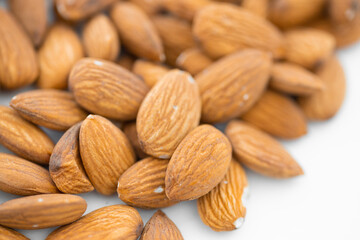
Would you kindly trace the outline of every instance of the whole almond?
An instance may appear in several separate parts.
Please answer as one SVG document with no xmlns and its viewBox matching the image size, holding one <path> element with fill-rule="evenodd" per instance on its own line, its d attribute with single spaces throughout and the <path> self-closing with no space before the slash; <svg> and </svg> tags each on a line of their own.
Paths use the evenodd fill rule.
<svg viewBox="0 0 360 240">
<path fill-rule="evenodd" d="M 78 104 L 90 112 L 114 119 L 121 120 L 130 120 L 135 119 L 140 105 L 148 90 L 148 88 L 144 82 L 140 80 L 137 76 L 116 64 L 108 61 L 90 58 L 84 58 L 76 63 L 76 64 L 72 70 L 69 79 L 69 86 L 73 91 L 76 100 Z"/>
<path fill-rule="evenodd" d="M 14 199 L 3 203 L 0 206 L 0 224 L 8 227 L 20 229 L 39 229 L 63 225 L 70 223 L 80 218 L 87 208 L 87 204 L 85 200 L 79 196 L 66 194 L 40 194 L 42 195 L 31 196 Z"/>
<path fill-rule="evenodd" d="M 79 144 L 79 135 L 80 129 L 82 122 L 76 124 L 72 127 L 66 132 L 64 134 L 57 143 L 54 149 L 50 159 L 49 166 L 51 177 L 60 191 L 64 193 L 72 193 L 74 194 L 88 192 L 92 191 L 94 188 L 86 175 L 81 159 L 80 155 Z"/>
<path fill-rule="evenodd" d="M 232 160 L 229 168 L 223 180 L 213 189 L 208 193 L 197 200 L 197 204 L 198 212 L 203 222 L 215 231 L 229 231 L 240 228 L 243 224 L 245 219 L 246 211 L 245 201 L 247 200 L 248 186 L 246 175 L 244 170 L 239 163 L 234 160 Z"/>
<path fill-rule="evenodd" d="M 136 60 L 132 68 L 132 72 L 141 77 L 144 81 L 149 87 L 153 87 L 170 69 L 163 65 L 156 63 L 144 60 L 138 59 L 140 60 Z"/>
<path fill-rule="evenodd" d="M 148 155 L 142 151 L 139 141 L 137 132 L 136 127 L 136 122 L 128 122 L 130 123 L 126 123 L 123 127 L 123 131 L 125 135 L 126 135 L 130 142 L 138 158 L 142 159 L 148 157 Z"/>
<path fill-rule="evenodd" d="M 298 164 L 284 148 L 279 142 L 267 134 L 245 122 L 234 120 L 229 123 L 226 129 L 226 134 L 230 140 L 237 160 L 252 170 L 263 175 L 278 178 L 288 178 L 304 174 L 301 168 Z"/>
<path fill-rule="evenodd" d="M 38 76 L 39 72 L 39 68 L 35 52 L 30 39 L 20 25 L 12 15 L 2 8 L 0 8 L 0 84 L 0 88 L 7 89 L 13 89 L 22 87 L 30 84 L 34 82 Z"/>
<path fill-rule="evenodd" d="M 210 125 L 201 125 L 189 133 L 182 141 L 179 145 L 171 158 L 166 172 L 165 185 L 166 194 L 170 200 L 190 200 L 198 198 L 204 195 L 214 188 L 224 177 L 230 164 L 232 151 L 230 143 L 226 137 L 221 132 Z"/>
<path fill-rule="evenodd" d="M 100 116 L 94 115 L 89 115 L 82 124 L 80 130 L 80 151 L 85 170 L 91 182 L 97 191 L 105 195 L 113 194 L 116 190 L 118 180 L 122 173 L 126 171 L 135 161 L 135 154 L 125 134 L 108 120 Z"/>
<path fill-rule="evenodd" d="M 19 195 L 32 195 L 46 193 L 57 193 L 58 191 L 50 176 L 49 171 L 40 166 L 36 164 L 21 158 L 11 155 L 3 153 L 0 153 L 0 190 L 9 193 Z"/>
<path fill-rule="evenodd" d="M 162 4 L 164 8 L 173 14 L 183 19 L 191 21 L 196 13 L 198 11 L 204 7 L 210 4 L 212 2 L 209 0 L 195 0 L 197 1 L 189 0 L 162 0 Z"/>
<path fill-rule="evenodd" d="M 10 108 L 4 106 L 0 106 L 0 144 L 7 148 L 16 154 L 24 158 L 40 164 L 48 164 L 50 156 L 54 147 L 52 140 L 39 128 L 31 123 L 21 118 L 16 111 Z"/>
<path fill-rule="evenodd" d="M 199 86 L 202 102 L 202 112 L 201 121 L 210 123 L 223 122 L 241 115 L 250 109 L 261 96 L 269 80 L 271 67 L 271 58 L 268 54 L 259 50 L 250 49 L 237 52 L 223 58 L 215 62 L 197 75 L 196 80 Z"/>
<path fill-rule="evenodd" d="M 13 240 L 28 240 L 30 239 L 26 237 L 20 233 L 16 231 L 9 228 L 4 227 L 0 226 L 0 239 Z"/>
<path fill-rule="evenodd" d="M 178 57 L 176 61 L 176 64 L 179 68 L 183 69 L 193 75 L 196 75 L 210 65 L 213 61 L 200 50 L 197 48 L 191 48 L 182 52 Z"/>
<path fill-rule="evenodd" d="M 151 21 L 147 16 L 143 10 L 136 5 L 132 3 L 128 2 L 119 2 L 112 7 L 111 13 L 111 17 L 120 33 L 121 39 L 124 45 L 130 52 L 139 57 L 145 58 L 154 61 L 161 61 L 165 60 L 164 50 L 162 44 L 160 37 Z"/>
<path fill-rule="evenodd" d="M 182 240 L 184 239 L 181 234 L 181 233 L 174 223 L 160 210 L 158 210 L 149 220 L 145 226 L 141 236 L 139 240 L 169 240 L 167 239 L 176 240 Z"/>
<path fill-rule="evenodd" d="M 141 105 L 137 116 L 136 125 L 140 144 L 145 153 L 158 158 L 165 159 L 169 159 L 174 152 L 176 148 L 185 136 L 199 124 L 201 111 L 201 103 L 198 86 L 190 74 L 177 70 L 172 70 L 163 77 L 150 91 L 145 98 Z"/>
<path fill-rule="evenodd" d="M 92 239 L 117 239 L 136 240 L 141 234 L 143 227 L 143 223 L 140 215 L 137 210 L 131 207 L 123 205 L 113 205 L 111 206 L 103 207 L 92 212 L 84 216 L 75 222 L 71 224 L 61 227 L 53 231 L 46 239 L 47 240 L 69 239 L 78 240 L 91 238 Z"/>
<path fill-rule="evenodd" d="M 268 13 L 269 4 L 270 0 L 255 0 L 257 1 L 251 0 L 243 0 L 241 4 L 241 8 L 242 7 L 261 17 L 266 18 Z"/>
<path fill-rule="evenodd" d="M 43 126 L 52 129 L 61 131 L 66 130 L 78 122 L 79 122 L 86 118 L 87 113 L 78 106 L 74 99 L 73 95 L 66 91 L 47 89 L 42 90 L 34 90 L 21 93 L 12 98 L 10 105 L 13 108 L 18 112 L 21 117 L 37 125 Z"/>
<path fill-rule="evenodd" d="M 84 27 L 83 34 L 83 40 L 85 52 L 87 56 L 97 58 L 113 61 L 118 57 L 120 50 L 120 42 L 116 27 L 107 16 L 103 14 L 99 14 L 91 19 Z"/>
</svg>

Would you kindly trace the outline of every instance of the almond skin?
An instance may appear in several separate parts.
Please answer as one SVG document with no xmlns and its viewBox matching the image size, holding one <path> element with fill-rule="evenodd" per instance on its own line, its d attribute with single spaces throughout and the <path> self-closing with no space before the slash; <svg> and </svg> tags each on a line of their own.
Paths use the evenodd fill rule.
<svg viewBox="0 0 360 240">
<path fill-rule="evenodd" d="M 175 15 L 186 20 L 192 21 L 193 18 L 197 11 L 210 4 L 212 2 L 208 0 L 195 0 L 197 1 L 189 0 L 162 0 L 162 4 L 165 9 Z"/>
<path fill-rule="evenodd" d="M 250 109 L 260 97 L 264 90 L 269 79 L 271 67 L 271 59 L 268 54 L 259 50 L 249 49 L 234 53 L 217 61 L 208 67 L 196 76 L 196 81 L 199 86 L 202 102 L 202 112 L 201 121 L 211 123 L 223 122 L 241 115 Z"/>
<path fill-rule="evenodd" d="M 136 122 L 137 131 L 140 144 L 144 152 L 152 156 L 163 159 L 169 159 L 179 144 L 185 136 L 199 124 L 201 111 L 201 102 L 198 87 L 194 79 L 188 73 L 178 70 L 172 70 L 163 77 L 149 92 L 142 103 L 139 110 Z"/>
<path fill-rule="evenodd" d="M 54 149 L 50 159 L 49 166 L 51 177 L 60 191 L 64 193 L 71 193 L 76 194 L 80 193 L 89 192 L 93 190 L 94 188 L 86 175 L 81 159 L 80 155 L 79 144 L 79 135 L 80 129 L 82 122 L 76 124 L 72 127 L 66 132 L 64 134 L 57 143 Z"/>
<path fill-rule="evenodd" d="M 19 195 L 31 195 L 47 193 L 57 193 L 58 191 L 50 176 L 49 171 L 38 165 L 24 159 L 11 155 L 3 153 L 0 153 L 0 190 L 9 193 Z"/>
<path fill-rule="evenodd" d="M 144 82 L 140 80 L 137 76 L 116 64 L 108 61 L 91 58 L 84 58 L 76 63 L 76 64 L 72 70 L 69 79 L 69 86 L 72 90 L 78 104 L 90 112 L 114 119 L 121 120 L 131 120 L 135 119 L 140 105 L 148 90 L 148 88 Z"/>
<path fill-rule="evenodd" d="M 165 60 L 164 52 L 161 40 L 159 35 L 150 19 L 147 16 L 143 10 L 136 5 L 132 3 L 126 2 L 119 2 L 112 7 L 111 13 L 111 17 L 115 24 L 120 34 L 121 39 L 124 45 L 130 52 L 139 57 L 148 59 L 154 61 L 161 61 Z"/>
<path fill-rule="evenodd" d="M 210 65 L 213 61 L 200 50 L 197 48 L 191 48 L 182 52 L 178 57 L 176 61 L 176 65 L 180 68 L 183 69 L 188 72 L 192 75 L 196 75 Z"/>
<path fill-rule="evenodd" d="M 0 106 L 0 144 L 7 148 L 16 154 L 24 158 L 37 163 L 44 164 L 48 164 L 50 156 L 54 147 L 52 140 L 39 128 L 31 123 L 21 118 L 16 111 L 10 108 L 4 106 Z"/>
<path fill-rule="evenodd" d="M 306 119 L 302 111 L 299 107 L 294 100 L 286 96 L 276 92 L 268 90 L 263 95 L 258 101 L 253 108 L 252 108 L 246 113 L 241 117 L 246 121 L 272 135 L 278 137 L 286 139 L 292 139 L 301 137 L 307 133 L 307 128 Z"/>
<path fill-rule="evenodd" d="M 139 141 L 137 132 L 136 127 L 136 122 L 128 122 L 130 123 L 126 123 L 123 127 L 123 131 L 125 135 L 126 135 L 130 142 L 138 158 L 141 159 L 148 157 L 148 155 L 142 151 Z"/>
<path fill-rule="evenodd" d="M 15 240 L 28 240 L 30 239 L 26 237 L 20 233 L 16 231 L 9 228 L 4 227 L 0 226 L 0 239 Z"/>
<path fill-rule="evenodd" d="M 229 123 L 226 129 L 226 134 L 230 140 L 237 160 L 245 165 L 245 166 L 258 173 L 266 176 L 278 178 L 289 178 L 304 174 L 301 168 L 298 164 L 284 148 L 279 142 L 267 134 L 245 122 L 234 120 Z"/>
<path fill-rule="evenodd" d="M 130 71 L 132 70 L 135 60 L 136 59 L 132 56 L 128 54 L 122 54 L 122 55 L 118 61 L 117 60 L 117 64 L 126 69 Z"/>
<path fill-rule="evenodd" d="M 143 10 L 146 14 L 150 16 L 155 14 L 161 11 L 163 7 L 162 0 L 150 0 L 152 1 L 146 0 L 129 0 Z"/>
<path fill-rule="evenodd" d="M 112 195 L 116 190 L 117 182 L 122 173 L 126 171 L 135 161 L 135 154 L 129 142 L 124 133 L 108 120 L 100 116 L 94 115 L 89 115 L 82 124 L 80 130 L 80 151 L 85 170 L 91 182 L 97 191 L 105 195 Z"/>
<path fill-rule="evenodd" d="M 2 49 L 0 53 L 0 89 L 13 89 L 23 87 L 34 82 L 38 76 L 39 72 L 39 68 L 34 49 L 32 45 L 31 41 L 23 29 L 13 16 L 2 8 L 0 8 L 0 49 Z"/>
<path fill-rule="evenodd" d="M 165 185 L 166 194 L 170 200 L 192 200 L 203 196 L 216 186 L 223 178 L 227 171 L 230 164 L 232 151 L 230 143 L 226 137 L 221 132 L 210 125 L 201 125 L 196 128 L 185 137 L 179 145 L 171 158 L 166 172 Z"/>
<path fill-rule="evenodd" d="M 197 200 L 197 206 L 198 212 L 203 222 L 215 231 L 231 231 L 240 228 L 244 222 L 246 211 L 245 203 L 248 192 L 248 185 L 245 172 L 241 165 L 234 160 L 232 160 L 229 168 L 223 180 L 213 189 L 208 193 Z"/>
<path fill-rule="evenodd" d="M 106 239 L 136 240 L 141 234 L 143 227 L 143 223 L 140 215 L 137 210 L 131 207 L 123 205 L 113 205 L 111 206 L 103 207 L 92 212 L 84 216 L 75 222 L 71 224 L 61 227 L 53 231 L 46 239 L 47 240 L 70 239 L 75 240 L 88 239 L 91 235 L 91 239 Z"/>
<path fill-rule="evenodd" d="M 358 0 L 344 0 L 340 1 L 334 0 L 330 0 L 329 3 L 329 14 L 332 22 L 339 25 L 346 24 L 347 24 L 355 20 L 356 16 L 360 14 L 360 1 Z"/>
<path fill-rule="evenodd" d="M 158 210 L 150 219 L 145 226 L 142 234 L 140 238 L 140 240 L 154 240 L 152 239 L 161 240 L 169 240 L 167 239 L 176 240 L 181 240 L 185 239 L 182 236 L 180 231 L 172 221 L 160 210 Z"/>
<path fill-rule="evenodd" d="M 13 108 L 18 112 L 21 117 L 37 125 L 43 126 L 52 129 L 62 131 L 69 129 L 70 127 L 86 118 L 87 113 L 78 106 L 71 93 L 58 90 L 34 90 L 25 92 L 17 95 L 11 100 L 10 105 Z"/>
<path fill-rule="evenodd" d="M 156 63 L 144 60 L 138 59 L 140 60 L 136 60 L 132 68 L 132 72 L 141 77 L 144 81 L 149 87 L 153 87 L 164 75 L 170 71 L 170 69 L 163 65 Z"/>
<path fill-rule="evenodd" d="M 116 27 L 107 16 L 103 14 L 99 14 L 91 19 L 84 27 L 83 34 L 83 40 L 85 52 L 87 56 L 97 58 L 113 61 L 118 57 L 120 50 L 120 42 Z"/>
<path fill-rule="evenodd" d="M 175 204 L 178 202 L 169 200 L 165 193 L 165 177 L 166 171 L 169 161 L 148 157 L 136 163 L 123 173 L 119 179 L 117 192 L 120 199 L 127 204 L 135 207 L 144 208 L 164 208 Z"/>
<path fill-rule="evenodd" d="M 0 224 L 8 227 L 20 229 L 39 229 L 63 225 L 70 223 L 80 218 L 87 208 L 87 204 L 85 200 L 79 196 L 66 194 L 40 194 L 42 195 L 31 196 L 10 200 L 0 205 Z"/>
<path fill-rule="evenodd" d="M 257 1 L 249 0 L 243 0 L 241 4 L 241 8 L 242 7 L 261 17 L 266 18 L 268 13 L 269 3 L 271 1 L 267 0 L 255 0 Z"/>
</svg>

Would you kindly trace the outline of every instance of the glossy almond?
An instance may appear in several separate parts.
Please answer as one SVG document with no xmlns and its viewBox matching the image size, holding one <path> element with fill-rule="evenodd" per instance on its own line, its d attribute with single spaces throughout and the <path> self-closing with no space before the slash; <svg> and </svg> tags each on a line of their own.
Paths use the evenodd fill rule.
<svg viewBox="0 0 360 240">
<path fill-rule="evenodd" d="M 234 120 L 229 123 L 226 129 L 226 134 L 230 140 L 237 160 L 252 170 L 263 175 L 278 178 L 288 178 L 304 174 L 301 168 L 298 164 L 284 148 L 279 142 L 267 134 L 245 122 Z"/>
<path fill-rule="evenodd" d="M 307 126 L 305 117 L 302 111 L 295 101 L 288 97 L 279 93 L 273 91 L 267 90 L 263 95 L 258 101 L 253 108 L 252 108 L 246 113 L 242 117 L 245 121 L 250 123 L 270 134 L 274 136 L 286 139 L 292 139 L 300 137 L 307 133 Z"/>
<path fill-rule="evenodd" d="M 132 72 L 141 77 L 144 81 L 149 87 L 153 87 L 170 69 L 163 65 L 156 63 L 144 60 L 138 59 L 140 60 L 136 60 L 132 68 Z"/>
<path fill-rule="evenodd" d="M 191 21 L 196 13 L 196 12 L 200 10 L 204 7 L 210 4 L 212 2 L 209 0 L 195 0 L 197 1 L 191 0 L 162 0 L 162 4 L 164 8 L 173 14 L 181 18 Z"/>
<path fill-rule="evenodd" d="M 80 130 L 80 151 L 85 170 L 91 182 L 97 191 L 105 195 L 113 194 L 116 190 L 118 178 L 135 162 L 135 154 L 127 138 L 124 133 L 108 120 L 100 116 L 94 115 L 89 115 L 82 124 Z"/>
<path fill-rule="evenodd" d="M 241 4 L 241 8 L 242 7 L 259 16 L 265 18 L 267 17 L 268 13 L 269 4 L 270 0 L 255 0 L 257 1 L 251 0 L 243 0 Z"/>
<path fill-rule="evenodd" d="M 201 103 L 198 86 L 190 74 L 177 70 L 172 70 L 163 77 L 150 91 L 142 103 L 137 118 L 136 125 L 140 144 L 145 153 L 158 158 L 165 159 L 169 159 L 174 152 L 176 148 L 185 136 L 199 124 L 201 111 Z"/>
<path fill-rule="evenodd" d="M 85 200 L 79 196 L 66 194 L 43 194 L 41 195 L 31 196 L 14 199 L 3 203 L 0 206 L 0 224 L 8 227 L 20 229 L 39 229 L 63 225 L 70 223 L 80 218 L 87 208 L 87 204 Z"/>
<path fill-rule="evenodd" d="M 139 141 L 137 132 L 136 127 L 136 122 L 128 122 L 130 123 L 126 123 L 123 127 L 123 131 L 129 140 L 138 158 L 142 159 L 147 157 L 148 155 L 142 151 Z"/>
<path fill-rule="evenodd" d="M 38 165 L 24 159 L 11 155 L 3 153 L 0 153 L 0 190 L 9 193 L 19 195 L 32 195 L 46 193 L 57 193 L 58 191 L 50 176 L 49 171 Z"/>
<path fill-rule="evenodd" d="M 45 90 L 33 90 L 18 94 L 11 100 L 10 105 L 13 108 L 18 112 L 21 117 L 35 124 L 46 127 L 51 129 L 63 131 L 86 118 L 87 113 L 78 106 L 71 93 L 64 91 L 47 89 Z"/>
<path fill-rule="evenodd" d="M 76 63 L 76 64 L 72 70 L 69 79 L 69 86 L 72 90 L 78 104 L 90 112 L 102 115 L 102 116 L 119 120 L 130 120 L 135 119 L 140 105 L 148 90 L 148 88 L 145 83 L 132 73 L 116 64 L 108 61 L 90 58 L 84 58 Z"/>
<path fill-rule="evenodd" d="M 88 239 L 91 235 L 91 239 L 117 239 L 136 240 L 141 234 L 143 227 L 143 223 L 140 215 L 137 210 L 131 207 L 123 205 L 113 205 L 111 206 L 103 207 L 92 212 L 84 216 L 80 219 L 73 223 L 59 228 L 53 231 L 46 239 L 47 240 L 70 239 L 75 240 Z"/>
<path fill-rule="evenodd" d="M 246 175 L 244 170 L 239 163 L 232 160 L 229 168 L 223 180 L 213 189 L 207 194 L 201 197 L 197 201 L 197 206 L 198 212 L 203 222 L 215 231 L 229 231 L 237 229 L 241 227 L 245 221 L 246 211 L 245 201 L 247 200 L 248 186 Z"/>
<path fill-rule="evenodd" d="M 259 50 L 250 49 L 237 52 L 221 59 L 215 62 L 196 76 L 196 82 L 198 83 L 201 95 L 202 105 L 202 112 L 201 121 L 210 123 L 223 122 L 241 115 L 250 109 L 260 97 L 267 85 L 270 76 L 271 64 L 271 58 L 268 54 Z"/>
<path fill-rule="evenodd" d="M 94 188 L 91 183 L 86 174 L 81 160 L 79 146 L 79 135 L 80 129 L 82 122 L 76 124 L 72 127 L 66 132 L 64 134 L 57 143 L 54 149 L 50 159 L 49 166 L 51 177 L 60 191 L 64 193 L 72 193 L 74 194 L 88 192 L 93 190 Z"/>
<path fill-rule="evenodd" d="M 9 240 L 28 240 L 30 239 L 26 237 L 20 233 L 16 231 L 9 228 L 4 227 L 0 226 L 0 239 Z"/>
<path fill-rule="evenodd" d="M 48 164 L 50 156 L 54 147 L 52 140 L 38 127 L 20 117 L 16 111 L 10 108 L 4 106 L 0 106 L 0 144 L 7 148 L 16 154 L 24 158 L 40 164 Z"/>
<path fill-rule="evenodd" d="M 210 65 L 213 61 L 200 50 L 197 48 L 191 48 L 182 52 L 178 57 L 176 61 L 176 64 L 179 68 L 183 69 L 193 75 L 196 75 Z"/>
<path fill-rule="evenodd" d="M 161 240 L 169 240 L 167 239 L 176 240 L 181 240 L 185 239 L 182 236 L 180 231 L 172 221 L 160 210 L 158 210 L 149 220 L 145 226 L 141 236 L 139 240 L 154 240 L 152 239 Z"/>
<path fill-rule="evenodd" d="M 231 161 L 232 149 L 229 141 L 221 132 L 210 125 L 201 125 L 193 130 L 185 137 L 177 148 L 170 160 L 166 173 L 165 184 L 166 195 L 172 200 L 190 200 L 198 198 L 204 195 L 214 188 L 223 178 L 227 171 Z"/>
</svg>

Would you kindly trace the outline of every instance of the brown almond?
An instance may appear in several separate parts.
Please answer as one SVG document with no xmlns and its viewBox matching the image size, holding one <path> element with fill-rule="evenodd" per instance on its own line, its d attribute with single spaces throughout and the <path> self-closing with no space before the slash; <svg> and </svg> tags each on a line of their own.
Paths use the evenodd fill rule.
<svg viewBox="0 0 360 240">
<path fill-rule="evenodd" d="M 209 0 L 195 0 L 197 1 L 189 0 L 162 0 L 162 4 L 165 9 L 175 15 L 186 20 L 187 20 L 191 21 L 196 13 L 198 11 L 204 7 L 210 4 L 212 2 Z"/>
<path fill-rule="evenodd" d="M 136 122 L 129 122 L 124 125 L 123 130 L 124 134 L 126 135 L 130 142 L 138 158 L 141 159 L 148 157 L 148 155 L 142 151 L 139 141 L 137 132 L 136 127 Z"/>
<path fill-rule="evenodd" d="M 178 57 L 176 61 L 176 65 L 180 68 L 188 72 L 192 75 L 196 75 L 210 65 L 213 61 L 200 50 L 201 49 L 195 48 L 191 48 L 182 52 Z"/>
<path fill-rule="evenodd" d="M 196 199 L 204 195 L 214 188 L 223 178 L 227 171 L 231 161 L 232 150 L 229 140 L 218 130 L 210 125 L 201 125 L 196 128 L 187 135 L 181 142 L 171 158 L 166 172 L 165 185 L 166 194 L 170 200 L 191 200 Z"/>
<path fill-rule="evenodd" d="M 87 208 L 87 204 L 85 200 L 79 196 L 66 194 L 40 194 L 42 195 L 31 196 L 14 199 L 3 203 L 0 206 L 0 224 L 8 227 L 20 229 L 39 229 L 63 225 L 70 223 L 80 218 Z"/>
<path fill-rule="evenodd" d="M 144 81 L 149 87 L 153 87 L 170 69 L 163 65 L 156 63 L 144 60 L 138 59 L 140 60 L 136 60 L 132 68 L 132 72 L 141 77 Z"/>
<path fill-rule="evenodd" d="M 251 0 L 243 0 L 241 4 L 241 8 L 242 7 L 261 17 L 266 18 L 268 14 L 269 2 L 272 2 L 269 0 L 255 0 L 257 1 Z"/>
<path fill-rule="evenodd" d="M 161 11 L 163 8 L 162 0 L 129 0 L 143 10 L 147 15 L 153 15 Z"/>
<path fill-rule="evenodd" d="M 355 20 L 356 19 L 356 15 L 360 15 L 360 1 L 358 0 L 340 0 L 342 1 L 336 0 L 329 0 L 329 14 L 332 22 L 336 24 L 347 24 Z"/>
<path fill-rule="evenodd" d="M 48 164 L 50 156 L 54 147 L 52 140 L 39 128 L 31 123 L 21 118 L 16 111 L 10 108 L 4 106 L 0 106 L 0 144 L 7 148 L 16 154 L 24 158 L 40 164 Z"/>
<path fill-rule="evenodd" d="M 122 54 L 122 56 L 120 58 L 117 62 L 120 66 L 130 71 L 133 69 L 133 65 L 135 61 L 135 58 L 132 56 L 128 54 Z"/>
<path fill-rule="evenodd" d="M 0 239 L 9 240 L 31 240 L 20 233 L 16 231 L 9 228 L 4 227 L 0 226 Z"/>
</svg>

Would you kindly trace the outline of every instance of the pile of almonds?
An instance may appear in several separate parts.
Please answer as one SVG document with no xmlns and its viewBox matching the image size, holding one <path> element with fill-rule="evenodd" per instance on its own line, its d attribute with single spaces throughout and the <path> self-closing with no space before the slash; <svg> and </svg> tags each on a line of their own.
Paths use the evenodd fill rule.
<svg viewBox="0 0 360 240">
<path fill-rule="evenodd" d="M 141 217 L 135 208 L 164 208 L 183 201 L 197 199 L 198 213 L 203 222 L 215 231 L 231 231 L 243 225 L 246 213 L 245 201 L 248 190 L 247 178 L 242 165 L 262 175 L 278 178 L 288 178 L 303 175 L 303 170 L 276 138 L 295 139 L 307 133 L 307 120 L 326 120 L 335 115 L 341 106 L 345 95 L 345 77 L 341 66 L 334 54 L 334 49 L 355 43 L 360 37 L 360 0 L 128 0 L 54 0 L 55 22 L 50 25 L 45 0 L 7 0 L 9 10 L 0 8 L 0 88 L 5 91 L 20 88 L 35 83 L 38 89 L 26 91 L 13 97 L 9 107 L 0 105 L 0 143 L 18 156 L 0 153 L 0 191 L 25 196 L 0 204 L 0 239 L 28 239 L 12 229 L 37 229 L 58 226 L 46 239 L 184 239 L 177 227 L 161 210 L 157 211 L 144 227 Z M 116 193 L 126 205 L 114 205 L 101 208 L 83 216 L 87 206 L 86 201 L 75 194 L 94 191 L 108 196 Z M 39 126 L 65 132 L 55 145 Z M 212 125 L 227 122 L 225 134 Z"/>
</svg>

